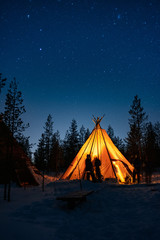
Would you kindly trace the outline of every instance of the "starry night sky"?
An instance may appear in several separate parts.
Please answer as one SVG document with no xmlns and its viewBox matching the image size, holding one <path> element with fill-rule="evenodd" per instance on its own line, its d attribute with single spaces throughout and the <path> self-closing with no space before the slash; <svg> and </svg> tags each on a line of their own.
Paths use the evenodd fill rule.
<svg viewBox="0 0 160 240">
<path fill-rule="evenodd" d="M 149 120 L 153 123 L 160 120 L 160 14 L 160 0 L 131 1 L 115 0 L 72 0 L 0 0 L 0 71 L 8 80 L 8 84 L 15 76 L 19 83 L 18 89 L 22 91 L 26 112 L 24 116 L 25 123 L 30 122 L 30 128 L 26 131 L 26 135 L 31 135 L 30 141 L 36 144 L 43 131 L 43 127 L 48 115 L 52 115 L 54 123 L 54 131 L 59 130 L 62 140 L 73 118 L 77 121 L 79 129 L 83 123 L 86 128 L 93 129 L 92 115 L 105 117 L 101 123 L 102 128 L 107 128 L 110 123 L 116 135 L 122 138 L 126 137 L 128 129 L 129 108 L 136 93 L 141 98 L 144 109 L 149 116 Z M 1 97 L 1 107 L 3 108 L 7 86 L 6 86 Z"/>
</svg>

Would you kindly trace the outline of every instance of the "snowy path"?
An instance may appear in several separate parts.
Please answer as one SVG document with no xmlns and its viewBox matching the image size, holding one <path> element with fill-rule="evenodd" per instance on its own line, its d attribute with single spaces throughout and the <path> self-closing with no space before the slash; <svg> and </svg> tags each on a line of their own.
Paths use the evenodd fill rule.
<svg viewBox="0 0 160 240">
<path fill-rule="evenodd" d="M 146 184 L 125 186 L 113 184 L 95 184 L 86 182 L 82 182 L 85 189 L 98 189 L 101 187 L 105 187 L 100 191 L 98 191 L 88 196 L 86 202 L 78 206 L 73 210 L 67 209 L 65 203 L 56 200 L 56 196 L 70 190 L 79 189 L 79 183 L 75 182 L 76 183 L 56 182 L 56 192 L 54 184 L 49 184 L 43 193 L 39 187 L 27 189 L 12 188 L 12 201 L 9 203 L 2 200 L 3 190 L 1 186 L 0 191 L 0 230 L 1 240 L 40 240 L 49 240 L 50 239 L 59 240 L 63 239 L 68 240 L 93 239 L 91 240 L 104 239 L 122 240 L 129 239 L 159 239 L 160 231 L 160 184 L 149 186 L 144 185 Z"/>
</svg>

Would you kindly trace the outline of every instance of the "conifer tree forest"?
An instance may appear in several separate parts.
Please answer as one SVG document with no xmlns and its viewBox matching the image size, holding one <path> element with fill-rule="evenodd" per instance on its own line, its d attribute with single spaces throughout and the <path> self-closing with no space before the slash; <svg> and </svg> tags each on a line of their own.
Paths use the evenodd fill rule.
<svg viewBox="0 0 160 240">
<path fill-rule="evenodd" d="M 29 123 L 24 123 L 23 118 L 23 113 L 27 114 L 24 103 L 23 94 L 18 88 L 18 84 L 15 77 L 10 83 L 6 96 L 5 105 L 3 110 L 1 113 L 3 120 L 10 130 L 12 134 L 23 148 L 26 154 L 31 158 L 33 162 L 40 171 L 58 174 L 66 169 L 70 164 L 82 146 L 88 138 L 90 134 L 90 130 L 83 125 L 79 129 L 76 119 L 72 119 L 69 127 L 66 131 L 64 139 L 61 139 L 59 131 L 54 129 L 54 119 L 50 112 L 46 118 L 46 122 L 44 122 L 43 131 L 40 138 L 37 143 L 30 143 L 30 138 L 25 136 L 24 131 L 29 127 Z M 153 171 L 160 167 L 160 122 L 153 123 L 149 121 L 148 115 L 143 107 L 139 96 L 135 95 L 128 111 L 129 115 L 128 123 L 129 127 L 129 130 L 126 134 L 126 138 L 122 139 L 114 134 L 114 130 L 110 124 L 106 130 L 109 136 L 113 142 L 126 158 L 134 165 L 135 156 L 138 156 L 142 168 L 148 164 Z M 0 74 L 0 97 L 3 90 L 6 86 L 7 79 Z M 36 150 L 32 154 L 32 148 L 33 144 L 37 144 Z"/>
</svg>

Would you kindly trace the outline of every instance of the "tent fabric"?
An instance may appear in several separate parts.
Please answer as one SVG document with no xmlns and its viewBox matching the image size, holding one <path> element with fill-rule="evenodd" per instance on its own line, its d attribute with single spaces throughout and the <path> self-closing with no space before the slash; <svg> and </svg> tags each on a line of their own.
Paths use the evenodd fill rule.
<svg viewBox="0 0 160 240">
<path fill-rule="evenodd" d="M 28 185 L 35 185 L 33 186 L 39 185 L 39 184 L 38 180 L 41 174 L 32 163 L 30 159 L 25 153 L 22 148 L 13 136 L 9 129 L 5 124 L 1 118 L 0 120 L 0 184 L 8 183 L 8 182 L 11 177 L 11 180 L 16 182 L 17 184 L 21 186 Z"/>
<path fill-rule="evenodd" d="M 112 141 L 105 130 L 101 128 L 100 124 L 98 122 L 93 130 L 91 134 L 78 153 L 64 174 L 61 178 L 64 179 L 71 179 L 69 180 L 77 179 L 81 179 L 85 178 L 85 161 L 88 154 L 92 155 L 91 156 L 91 160 L 94 167 L 94 161 L 97 156 L 100 159 L 101 163 L 100 169 L 104 180 L 107 179 L 111 178 L 115 178 L 120 182 L 126 182 L 127 177 L 128 178 L 132 179 L 133 167 L 117 148 Z"/>
</svg>

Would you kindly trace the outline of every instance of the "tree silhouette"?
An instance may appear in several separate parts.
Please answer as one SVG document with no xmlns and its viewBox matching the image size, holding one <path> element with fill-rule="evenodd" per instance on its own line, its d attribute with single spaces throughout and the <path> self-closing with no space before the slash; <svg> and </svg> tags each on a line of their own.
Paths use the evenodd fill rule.
<svg viewBox="0 0 160 240">
<path fill-rule="evenodd" d="M 4 117 L 4 121 L 5 123 L 9 128 L 15 138 L 20 141 L 20 140 L 22 136 L 22 132 L 25 131 L 26 128 L 29 127 L 29 124 L 24 124 L 22 118 L 21 119 L 22 114 L 26 112 L 25 108 L 23 104 L 23 100 L 21 91 L 18 91 L 18 85 L 15 78 L 11 81 L 11 82 L 9 86 L 8 92 L 6 96 L 5 106 Z"/>
<path fill-rule="evenodd" d="M 129 122 L 130 130 L 127 135 L 128 135 L 126 139 L 127 145 L 128 154 L 134 158 L 135 155 L 138 155 L 141 160 L 142 158 L 142 148 L 144 129 L 144 124 L 148 117 L 144 111 L 143 107 L 141 105 L 141 101 L 137 94 L 134 98 L 133 102 L 129 111 L 130 117 Z"/>
<path fill-rule="evenodd" d="M 153 124 L 150 122 L 146 124 L 146 129 L 144 137 L 144 151 L 145 155 L 144 164 L 145 170 L 144 168 L 146 175 L 146 182 L 149 183 L 151 182 L 151 176 L 153 171 L 156 166 L 156 153 L 157 149 L 156 142 L 156 133 L 155 133 Z"/>
<path fill-rule="evenodd" d="M 2 88 L 5 86 L 6 82 L 7 79 L 5 78 L 2 79 L 2 73 L 0 73 L 0 93 L 1 95 Z"/>
<path fill-rule="evenodd" d="M 10 136 L 9 134 L 8 139 L 8 150 L 9 150 L 7 158 L 7 167 L 9 176 L 8 185 L 8 201 L 10 201 L 10 197 L 11 181 L 14 175 L 14 164 L 12 159 L 13 157 L 13 140 L 12 135 L 14 137 L 20 142 L 20 141 L 23 137 L 22 131 L 23 132 L 29 125 L 30 124 L 25 125 L 23 122 L 22 117 L 21 119 L 22 114 L 26 112 L 25 108 L 23 104 L 22 94 L 20 90 L 19 92 L 18 89 L 17 83 L 15 77 L 11 82 L 9 86 L 8 92 L 6 96 L 5 107 L 4 115 L 3 118 L 6 125 L 7 125 L 11 132 L 12 136 Z M 5 190 L 4 190 L 6 193 L 6 186 L 5 184 Z"/>
<path fill-rule="evenodd" d="M 32 155 L 31 148 L 32 148 L 34 144 L 30 144 L 29 142 L 29 138 L 31 137 L 27 137 L 23 136 L 22 137 L 19 143 L 28 157 L 31 159 L 32 159 Z"/>
<path fill-rule="evenodd" d="M 114 140 L 114 131 L 112 127 L 110 126 L 112 125 L 108 125 L 107 132 L 108 136 L 110 137 L 113 142 Z"/>
<path fill-rule="evenodd" d="M 51 151 L 52 147 L 53 130 L 53 125 L 52 116 L 49 114 L 47 118 L 47 120 L 45 124 L 44 131 L 45 129 L 44 133 L 45 141 L 45 157 L 47 164 L 47 169 L 50 170 L 49 168 L 50 164 Z"/>
<path fill-rule="evenodd" d="M 85 141 L 89 138 L 90 134 L 90 132 L 88 128 L 87 129 L 85 135 Z"/>
<path fill-rule="evenodd" d="M 85 127 L 82 125 L 79 132 L 79 147 L 81 148 L 85 142 L 85 138 L 86 132 Z"/>
<path fill-rule="evenodd" d="M 50 163 L 49 167 L 52 171 L 56 173 L 56 175 L 60 172 L 61 168 L 62 170 L 64 166 L 63 153 L 60 141 L 60 135 L 58 130 L 57 132 L 53 134 L 52 141 L 51 155 L 50 159 Z"/>
<path fill-rule="evenodd" d="M 156 122 L 154 126 L 154 130 L 156 135 L 156 143 L 158 148 L 160 149 L 160 122 Z"/>
<path fill-rule="evenodd" d="M 123 141 L 120 137 L 114 135 L 114 131 L 112 127 L 110 126 L 112 125 L 108 125 L 107 132 L 107 133 L 117 148 L 124 154 L 125 145 Z"/>
<path fill-rule="evenodd" d="M 46 167 L 46 155 L 45 142 L 45 138 L 44 134 L 42 134 L 40 140 L 39 138 L 39 142 L 36 150 L 34 154 L 34 161 L 37 168 L 41 171 L 45 171 Z"/>
<path fill-rule="evenodd" d="M 71 123 L 71 125 L 69 129 L 70 130 L 67 130 L 63 144 L 64 155 L 65 161 L 65 166 L 68 167 L 73 160 L 77 153 L 79 149 L 79 136 L 77 128 L 77 123 L 75 119 L 73 119 Z"/>
</svg>

